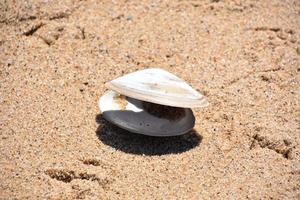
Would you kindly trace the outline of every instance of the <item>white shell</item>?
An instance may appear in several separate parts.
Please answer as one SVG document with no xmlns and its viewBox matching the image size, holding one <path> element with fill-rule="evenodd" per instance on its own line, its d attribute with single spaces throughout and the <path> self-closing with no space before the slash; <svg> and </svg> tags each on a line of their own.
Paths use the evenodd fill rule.
<svg viewBox="0 0 300 200">
<path fill-rule="evenodd" d="M 204 107 L 208 105 L 208 103 L 205 97 L 194 89 L 184 81 L 176 76 L 164 70 L 156 68 L 151 68 L 128 74 L 106 83 L 106 87 L 111 90 L 115 91 L 123 95 L 137 99 L 158 104 L 176 107 L 192 108 L 197 107 Z"/>
<path fill-rule="evenodd" d="M 146 135 L 155 136 L 172 136 L 181 135 L 190 131 L 193 127 L 195 123 L 195 119 L 192 110 L 187 108 L 184 109 L 184 115 L 179 118 L 175 120 L 174 119 L 160 118 L 156 116 L 152 115 L 145 111 L 142 105 L 142 101 L 128 97 L 123 97 L 121 102 L 116 99 L 121 95 L 113 91 L 108 91 L 99 99 L 99 107 L 101 111 L 104 118 L 114 124 L 122 128 L 132 132 Z"/>
</svg>

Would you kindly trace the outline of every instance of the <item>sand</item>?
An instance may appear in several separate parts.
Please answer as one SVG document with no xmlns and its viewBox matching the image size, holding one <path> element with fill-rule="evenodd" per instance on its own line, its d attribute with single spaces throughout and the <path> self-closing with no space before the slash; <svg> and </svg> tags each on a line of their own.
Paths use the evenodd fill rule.
<svg viewBox="0 0 300 200">
<path fill-rule="evenodd" d="M 0 199 L 248 199 L 300 199 L 300 132 L 299 128 L 300 106 L 299 76 L 300 64 L 300 1 L 294 0 L 244 1 L 240 0 L 166 1 L 126 1 L 66 0 L 8 1 L 0 0 L 0 7 L 0 154 Z M 106 122 L 101 116 L 97 104 L 98 99 L 105 91 L 104 83 L 127 73 L 150 67 L 159 67 L 177 75 L 207 96 L 210 103 L 208 108 L 194 109 L 196 124 L 192 133 L 172 138 L 153 138 L 127 132 Z"/>
</svg>

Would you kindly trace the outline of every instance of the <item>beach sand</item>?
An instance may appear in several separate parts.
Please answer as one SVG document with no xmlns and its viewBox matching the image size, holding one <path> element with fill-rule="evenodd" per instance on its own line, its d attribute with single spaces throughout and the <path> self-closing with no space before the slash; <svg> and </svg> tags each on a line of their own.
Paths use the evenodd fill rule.
<svg viewBox="0 0 300 200">
<path fill-rule="evenodd" d="M 0 138 L 0 199 L 294 199 L 300 199 L 300 131 L 299 127 L 300 107 L 299 103 L 300 95 L 300 2 L 296 0 L 244 1 L 240 0 L 166 1 L 137 1 L 55 0 L 2 1 L 0 3 Z M 171 138 L 154 138 L 130 133 L 112 125 L 103 119 L 98 108 L 98 99 L 105 91 L 104 83 L 127 73 L 150 67 L 159 67 L 177 75 L 207 96 L 210 105 L 206 108 L 194 109 L 196 124 L 193 131 L 185 135 Z"/>
</svg>

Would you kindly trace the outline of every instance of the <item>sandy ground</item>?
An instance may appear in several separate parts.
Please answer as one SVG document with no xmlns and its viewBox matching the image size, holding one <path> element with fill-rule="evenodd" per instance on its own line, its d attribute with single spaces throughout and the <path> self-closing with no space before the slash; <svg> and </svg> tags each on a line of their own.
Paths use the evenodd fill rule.
<svg viewBox="0 0 300 200">
<path fill-rule="evenodd" d="M 242 1 L 209 0 L 197 1 L 119 1 L 73 0 L 61 1 L 33 0 L 27 1 L 1 0 L 0 7 L 0 154 L 0 199 L 248 199 L 300 199 L 300 104 L 299 78 L 300 64 L 300 2 L 296 0 Z M 106 122 L 100 115 L 97 103 L 98 99 L 105 91 L 104 83 L 121 75 L 149 67 L 159 67 L 178 75 L 207 96 L 211 106 L 194 110 L 196 121 L 195 129 L 190 133 L 176 138 L 153 138 L 126 132 Z"/>
</svg>

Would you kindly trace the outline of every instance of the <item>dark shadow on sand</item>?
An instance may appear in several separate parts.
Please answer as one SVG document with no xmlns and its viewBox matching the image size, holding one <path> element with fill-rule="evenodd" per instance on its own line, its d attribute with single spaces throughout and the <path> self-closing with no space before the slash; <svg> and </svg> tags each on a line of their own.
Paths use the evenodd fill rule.
<svg viewBox="0 0 300 200">
<path fill-rule="evenodd" d="M 138 134 L 132 133 L 128 131 L 122 129 L 110 123 L 103 118 L 101 114 L 96 116 L 96 121 L 99 125 L 96 131 L 97 136 L 103 143 L 123 152 L 128 153 L 140 155 L 157 155 L 176 154 L 180 153 L 185 152 L 198 146 L 201 142 L 202 138 L 194 129 L 188 133 L 179 136 L 169 137 L 155 137 Z"/>
</svg>

